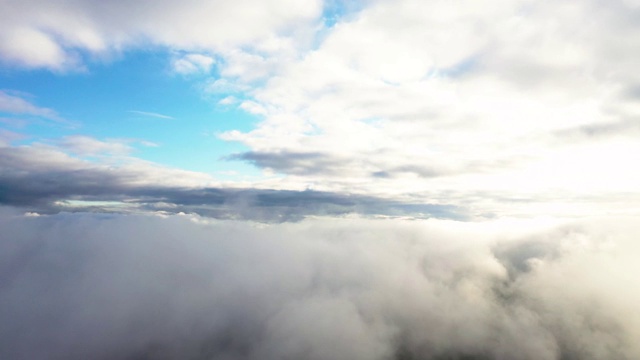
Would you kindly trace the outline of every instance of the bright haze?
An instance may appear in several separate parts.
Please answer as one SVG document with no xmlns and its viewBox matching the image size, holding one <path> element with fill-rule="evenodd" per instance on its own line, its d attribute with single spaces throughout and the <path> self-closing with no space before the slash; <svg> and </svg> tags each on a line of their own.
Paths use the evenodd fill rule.
<svg viewBox="0 0 640 360">
<path fill-rule="evenodd" d="M 633 0 L 322 0 L 130 0 L 0 0 L 0 359 L 48 359 L 399 360 L 525 360 L 640 359 L 640 302 L 640 71 L 640 2 Z"/>
</svg>

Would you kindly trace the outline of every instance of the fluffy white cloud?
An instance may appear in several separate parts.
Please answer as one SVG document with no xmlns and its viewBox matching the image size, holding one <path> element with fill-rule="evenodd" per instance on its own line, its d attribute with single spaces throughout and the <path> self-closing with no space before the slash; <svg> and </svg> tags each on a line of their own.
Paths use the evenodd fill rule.
<svg viewBox="0 0 640 360">
<path fill-rule="evenodd" d="M 633 184 L 640 180 L 640 172 L 635 165 L 640 148 L 636 123 L 638 78 L 634 65 L 640 60 L 640 25 L 633 20 L 639 10 L 624 1 L 602 2 L 586 0 L 572 2 L 538 1 L 376 1 L 355 15 L 337 23 L 315 49 L 283 68 L 262 87 L 252 91 L 253 102 L 261 105 L 265 119 L 253 132 L 228 132 L 222 138 L 241 141 L 253 149 L 243 157 L 257 164 L 253 159 L 280 156 L 276 170 L 288 175 L 287 184 L 321 184 L 324 188 L 402 196 L 409 193 L 425 199 L 452 197 L 478 205 L 479 211 L 497 209 L 496 201 L 507 207 L 521 201 L 550 202 L 557 209 L 587 195 L 589 200 L 613 198 L 626 194 L 638 199 Z M 301 172 L 301 155 L 310 161 Z"/>
<path fill-rule="evenodd" d="M 3 10 L 0 19 L 0 57 L 4 62 L 32 68 L 46 67 L 57 71 L 81 67 L 81 52 L 101 56 L 130 46 L 144 45 L 148 42 L 181 50 L 195 50 L 220 51 L 242 45 L 250 46 L 256 43 L 272 43 L 271 37 L 277 32 L 286 37 L 295 35 L 290 31 L 295 27 L 314 22 L 321 13 L 321 1 L 270 0 L 266 1 L 240 0 L 232 3 L 218 0 L 198 1 L 194 0 L 184 1 L 165 0 L 152 2 L 134 1 L 55 0 L 51 1 L 31 0 L 3 0 L 0 4 Z"/>
</svg>

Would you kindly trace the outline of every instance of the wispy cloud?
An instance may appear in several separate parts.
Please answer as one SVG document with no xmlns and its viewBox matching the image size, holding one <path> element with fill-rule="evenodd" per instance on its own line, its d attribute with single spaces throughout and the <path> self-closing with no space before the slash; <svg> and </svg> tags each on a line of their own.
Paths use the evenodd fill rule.
<svg viewBox="0 0 640 360">
<path fill-rule="evenodd" d="M 171 116 L 153 112 L 142 111 L 136 110 L 129 110 L 130 113 L 132 113 L 149 117 L 152 117 L 164 119 L 175 119 L 175 118 Z"/>
<path fill-rule="evenodd" d="M 2 91 L 0 89 L 0 112 L 2 112 L 17 115 L 30 115 L 56 121 L 65 122 L 55 110 L 49 108 L 37 106 L 31 101 L 27 99 L 19 93 Z"/>
<path fill-rule="evenodd" d="M 129 141 L 123 140 L 110 140 L 102 141 L 88 136 L 78 135 L 72 135 L 74 136 L 69 136 L 62 139 L 58 142 L 59 146 L 75 154 L 92 156 L 90 155 L 127 155 L 133 150 L 131 146 L 126 143 Z"/>
<path fill-rule="evenodd" d="M 0 128 L 0 146 L 8 146 L 14 141 L 23 139 L 26 137 L 24 134 L 18 133 L 4 129 Z"/>
<path fill-rule="evenodd" d="M 187 75 L 199 73 L 207 74 L 215 63 L 215 59 L 212 57 L 200 54 L 187 54 L 173 61 L 172 64 L 173 69 L 177 74 Z"/>
</svg>

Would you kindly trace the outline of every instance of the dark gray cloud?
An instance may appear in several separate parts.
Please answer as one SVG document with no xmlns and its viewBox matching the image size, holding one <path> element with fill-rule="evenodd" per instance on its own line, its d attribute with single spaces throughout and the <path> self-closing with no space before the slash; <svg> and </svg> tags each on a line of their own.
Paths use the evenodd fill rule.
<svg viewBox="0 0 640 360">
<path fill-rule="evenodd" d="M 227 157 L 228 160 L 239 160 L 248 162 L 258 167 L 271 169 L 278 172 L 303 176 L 316 174 L 337 175 L 344 174 L 348 166 L 348 159 L 341 159 L 333 155 L 317 152 L 290 152 L 288 151 L 266 152 L 251 151 L 232 155 Z"/>
<path fill-rule="evenodd" d="M 640 355 L 636 340 L 640 323 L 633 315 L 640 297 L 635 285 L 640 249 L 634 239 L 639 230 L 636 219 L 620 219 L 554 227 L 503 223 L 497 232 L 491 226 L 434 220 L 416 221 L 347 219 L 306 220 L 298 223 L 254 226 L 251 222 L 209 220 L 188 216 L 77 214 L 25 217 L 11 209 L 0 208 L 0 341 L 0 359 L 166 359 L 368 359 L 516 359 L 637 359 Z"/>
<path fill-rule="evenodd" d="M 361 173 L 378 178 L 391 178 L 401 174 L 411 173 L 421 177 L 428 178 L 450 174 L 452 171 L 445 171 L 434 167 L 414 165 L 402 165 L 398 166 L 386 164 L 376 159 L 383 151 L 371 153 L 369 159 L 340 157 L 329 153 L 313 152 L 294 152 L 286 151 L 270 152 L 250 151 L 229 156 L 225 159 L 232 160 L 241 160 L 262 168 L 270 169 L 277 172 L 293 175 L 306 176 L 314 175 L 335 176 L 344 176 L 348 174 Z M 365 171 L 369 169 L 383 169 L 371 172 L 370 174 Z"/>
<path fill-rule="evenodd" d="M 433 217 L 441 218 L 464 219 L 466 215 L 463 209 L 454 206 L 431 204 L 409 204 L 397 201 L 366 196 L 307 190 L 301 191 L 258 189 L 232 189 L 206 188 L 194 190 L 170 189 L 150 189 L 139 192 L 145 197 L 131 201 L 140 204 L 146 208 L 167 211 L 174 213 L 179 212 L 195 213 L 206 216 L 224 219 L 250 219 L 266 221 L 296 221 L 308 216 L 342 215 L 352 213 L 366 215 L 409 216 L 422 218 Z"/>
<path fill-rule="evenodd" d="M 405 156 L 398 158 L 398 153 L 385 149 L 378 149 L 366 154 L 348 157 L 325 152 L 310 152 L 278 151 L 272 152 L 252 151 L 236 154 L 226 157 L 227 160 L 237 160 L 244 161 L 261 168 L 272 170 L 279 173 L 298 176 L 321 176 L 336 179 L 354 177 L 381 179 L 393 179 L 408 175 L 420 178 L 427 179 L 473 173 L 487 173 L 499 168 L 510 168 L 522 164 L 523 157 L 486 159 L 478 158 L 470 158 L 462 165 L 452 165 L 440 159 L 430 159 L 417 156 Z M 395 161 L 390 161 L 390 156 Z"/>
<path fill-rule="evenodd" d="M 0 147 L 0 204 L 20 206 L 29 211 L 48 213 L 67 211 L 120 212 L 154 211 L 195 213 L 210 217 L 232 219 L 251 219 L 265 221 L 296 221 L 311 215 L 338 215 L 352 213 L 372 215 L 461 218 L 465 217 L 463 210 L 452 206 L 423 203 L 413 204 L 369 196 L 307 190 L 303 191 L 239 188 L 207 188 L 182 185 L 178 182 L 172 183 L 171 179 L 178 180 L 185 175 L 153 166 L 139 167 L 111 166 L 99 165 L 75 159 L 53 148 L 41 147 Z M 171 178 L 169 182 L 156 181 L 159 177 Z"/>
</svg>

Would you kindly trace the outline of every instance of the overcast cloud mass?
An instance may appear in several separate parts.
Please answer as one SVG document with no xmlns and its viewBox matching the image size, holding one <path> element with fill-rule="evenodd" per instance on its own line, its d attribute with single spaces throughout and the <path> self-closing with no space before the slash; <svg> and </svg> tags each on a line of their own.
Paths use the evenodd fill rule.
<svg viewBox="0 0 640 360">
<path fill-rule="evenodd" d="M 266 225 L 210 220 L 195 216 L 91 215 L 63 214 L 28 218 L 3 208 L 2 252 L 0 356 L 11 359 L 526 359 L 634 359 L 640 354 L 636 340 L 640 333 L 640 319 L 634 315 L 640 294 L 634 286 L 638 269 L 637 223 L 630 219 L 602 219 L 596 222 L 506 221 L 477 224 L 438 220 L 419 221 L 346 219 L 318 219 L 292 224 Z"/>
<path fill-rule="evenodd" d="M 11 360 L 54 359 L 389 360 L 631 360 L 640 359 L 639 268 L 640 180 L 640 3 L 634 0 L 459 0 L 212 0 L 198 1 L 0 0 L 0 358 Z"/>
</svg>

